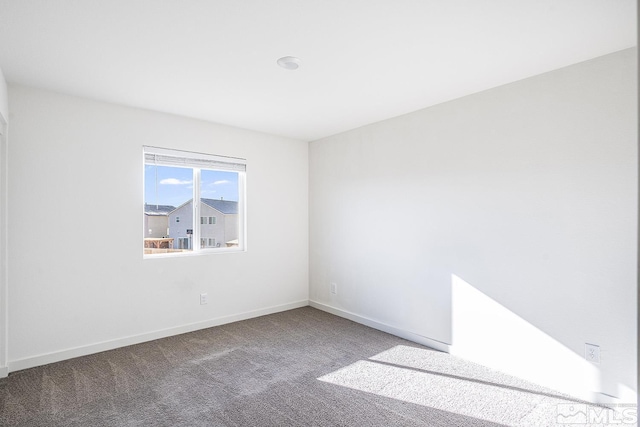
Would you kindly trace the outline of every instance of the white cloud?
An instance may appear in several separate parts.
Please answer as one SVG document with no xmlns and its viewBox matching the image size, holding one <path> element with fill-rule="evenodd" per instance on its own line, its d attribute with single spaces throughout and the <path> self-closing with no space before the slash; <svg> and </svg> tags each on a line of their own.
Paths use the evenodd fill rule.
<svg viewBox="0 0 640 427">
<path fill-rule="evenodd" d="M 174 178 L 168 178 L 160 181 L 159 183 L 163 185 L 185 185 L 192 184 L 192 181 L 188 180 L 181 180 Z"/>
<path fill-rule="evenodd" d="M 211 184 L 213 185 L 217 185 L 226 184 L 232 183 L 228 180 L 217 180 L 219 181 L 215 181 Z"/>
</svg>

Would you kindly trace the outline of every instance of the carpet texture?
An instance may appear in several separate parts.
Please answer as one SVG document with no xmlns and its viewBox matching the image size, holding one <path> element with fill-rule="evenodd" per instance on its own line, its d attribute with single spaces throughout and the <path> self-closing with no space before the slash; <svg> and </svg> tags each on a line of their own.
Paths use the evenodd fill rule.
<svg viewBox="0 0 640 427">
<path fill-rule="evenodd" d="M 13 373 L 0 381 L 0 426 L 423 426 L 556 426 L 558 408 L 580 403 L 558 393 L 309 307 L 298 309 L 162 339 Z"/>
</svg>

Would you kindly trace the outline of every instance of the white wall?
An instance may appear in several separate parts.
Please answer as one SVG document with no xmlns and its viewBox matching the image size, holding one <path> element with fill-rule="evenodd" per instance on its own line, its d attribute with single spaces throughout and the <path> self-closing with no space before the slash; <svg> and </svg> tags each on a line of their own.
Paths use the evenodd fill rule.
<svg viewBox="0 0 640 427">
<path fill-rule="evenodd" d="M 317 141 L 310 144 L 310 298 L 314 305 L 411 336 L 433 340 L 454 353 L 593 400 L 603 400 L 606 393 L 635 403 L 636 377 L 636 273 L 637 164 L 636 49 L 623 51 Z M 600 344 L 602 364 L 570 364 L 584 357 L 584 343 Z M 329 292 L 330 281 L 337 282 L 337 296 Z M 588 380 L 576 380 L 582 373 L 590 376 Z M 474 311 L 464 304 L 473 301 Z"/>
<path fill-rule="evenodd" d="M 6 185 L 7 181 L 7 159 L 8 127 L 8 100 L 7 87 L 1 68 L 0 71 L 0 378 L 8 375 L 7 362 L 7 350 L 6 346 L 7 334 L 7 324 L 6 320 L 7 312 L 6 275 L 7 277 L 6 252 L 7 224 L 6 225 L 7 197 Z"/>
<path fill-rule="evenodd" d="M 5 79 L 1 69 L 0 70 L 0 114 L 4 119 L 5 123 L 8 122 L 8 100 L 7 87 Z"/>
<path fill-rule="evenodd" d="M 117 106 L 24 87 L 10 85 L 11 136 L 9 175 L 9 279 L 10 299 L 9 322 L 9 369 L 14 370 L 142 340 L 308 304 L 308 143 L 169 115 Z M 244 253 L 215 254 L 174 258 L 142 259 L 142 213 L 142 145 L 148 145 L 247 158 L 248 250 Z M 199 306 L 199 293 L 208 292 L 209 305 Z M 112 224 L 105 233 L 104 223 Z"/>
</svg>

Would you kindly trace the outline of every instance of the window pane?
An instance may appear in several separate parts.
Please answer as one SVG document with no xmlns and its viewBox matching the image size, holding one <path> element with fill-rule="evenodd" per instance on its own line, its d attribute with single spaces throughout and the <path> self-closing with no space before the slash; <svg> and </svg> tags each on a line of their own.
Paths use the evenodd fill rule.
<svg viewBox="0 0 640 427">
<path fill-rule="evenodd" d="M 207 221 L 210 225 L 201 229 L 201 237 L 211 239 L 211 247 L 237 247 L 239 240 L 239 181 L 238 172 L 219 171 L 202 169 L 200 191 L 202 202 L 200 207 L 202 216 L 209 217 Z"/>
<path fill-rule="evenodd" d="M 145 185 L 144 194 L 145 210 L 144 215 L 145 225 L 144 254 L 190 251 L 193 250 L 193 202 L 193 169 L 167 166 L 159 166 L 151 164 L 145 164 Z"/>
</svg>

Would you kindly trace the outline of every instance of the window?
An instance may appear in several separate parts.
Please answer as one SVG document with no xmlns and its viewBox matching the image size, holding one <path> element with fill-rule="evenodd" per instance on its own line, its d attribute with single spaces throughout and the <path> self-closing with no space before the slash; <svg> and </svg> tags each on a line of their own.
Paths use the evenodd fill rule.
<svg viewBox="0 0 640 427">
<path fill-rule="evenodd" d="M 245 234 L 244 189 L 245 183 L 246 163 L 244 159 L 225 157 L 152 147 L 146 146 L 144 150 L 144 230 L 148 229 L 151 222 L 159 229 L 167 229 L 167 236 L 144 235 L 144 256 L 153 256 L 165 254 L 231 251 L 244 250 Z"/>
<path fill-rule="evenodd" d="M 216 217 L 200 217 L 200 224 L 203 225 L 209 225 L 216 224 Z"/>
<path fill-rule="evenodd" d="M 190 249 L 189 243 L 189 238 L 178 238 L 178 249 L 182 250 L 186 250 Z"/>
<path fill-rule="evenodd" d="M 210 248 L 217 247 L 221 246 L 218 244 L 216 247 L 215 239 L 213 238 L 201 238 L 201 248 Z"/>
</svg>

